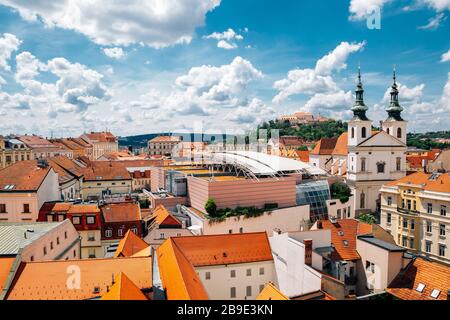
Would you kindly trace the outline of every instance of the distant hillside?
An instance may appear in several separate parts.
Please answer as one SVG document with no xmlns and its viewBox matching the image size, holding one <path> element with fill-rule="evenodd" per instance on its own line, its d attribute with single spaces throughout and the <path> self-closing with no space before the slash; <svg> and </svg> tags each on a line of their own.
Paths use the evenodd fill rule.
<svg viewBox="0 0 450 320">
<path fill-rule="evenodd" d="M 226 140 L 226 135 L 218 134 L 196 134 L 166 133 L 155 133 L 151 134 L 148 134 L 132 136 L 123 137 L 119 137 L 119 147 L 132 147 L 133 149 L 146 148 L 148 141 L 158 136 L 168 136 L 170 135 L 183 137 L 183 141 L 215 141 L 218 137 L 222 136 L 222 139 Z"/>
</svg>

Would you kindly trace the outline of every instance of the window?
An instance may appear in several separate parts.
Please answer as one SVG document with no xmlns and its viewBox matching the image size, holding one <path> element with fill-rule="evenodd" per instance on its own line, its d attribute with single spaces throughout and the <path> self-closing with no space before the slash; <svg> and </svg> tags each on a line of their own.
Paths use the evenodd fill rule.
<svg viewBox="0 0 450 320">
<path fill-rule="evenodd" d="M 407 202 L 407 209 L 410 210 L 411 210 L 411 200 L 408 199 Z"/>
<path fill-rule="evenodd" d="M 233 233 L 232 229 L 229 229 L 229 234 L 232 234 Z"/>
<path fill-rule="evenodd" d="M 408 227 L 408 219 L 404 218 L 403 221 L 403 228 L 407 229 Z"/>
<path fill-rule="evenodd" d="M 396 169 L 397 171 L 401 171 L 401 159 L 402 158 L 398 157 L 396 159 Z"/>
<path fill-rule="evenodd" d="M 411 226 L 411 230 L 414 230 L 415 226 L 415 220 L 413 219 L 411 219 L 411 224 L 410 222 Z"/>
<path fill-rule="evenodd" d="M 138 231 L 137 227 L 133 227 L 129 229 L 131 230 L 131 231 L 136 234 L 138 233 Z M 182 234 L 178 235 L 181 236 L 181 235 Z"/>
<path fill-rule="evenodd" d="M 50 249 L 53 250 L 54 246 L 53 247 L 53 243 L 51 240 L 50 245 Z"/>
<path fill-rule="evenodd" d="M 47 253 L 47 249 L 44 245 L 43 250 L 44 257 Z"/>
<path fill-rule="evenodd" d="M 410 238 L 409 242 L 409 246 L 410 248 L 414 248 L 414 239 L 412 238 Z"/>
<path fill-rule="evenodd" d="M 440 215 L 442 216 L 446 216 L 447 212 L 447 207 L 445 205 L 441 205 Z"/>
<path fill-rule="evenodd" d="M 425 245 L 425 251 L 428 253 L 432 252 L 431 251 L 431 245 L 432 243 L 428 241 L 427 241 Z"/>
<path fill-rule="evenodd" d="M 113 230 L 109 229 L 105 231 L 105 236 L 107 237 L 111 237 L 112 235 L 112 231 Z"/>
<path fill-rule="evenodd" d="M 389 206 L 392 205 L 392 197 L 389 196 L 387 199 L 387 203 Z"/>
<path fill-rule="evenodd" d="M 366 270 L 372 273 L 375 273 L 375 264 L 369 261 L 366 261 Z"/>
<path fill-rule="evenodd" d="M 243 233 L 243 227 L 240 227 L 239 232 L 242 233 Z"/>
<path fill-rule="evenodd" d="M 88 235 L 88 241 L 93 242 L 91 241 L 95 241 L 95 234 L 93 232 L 89 232 Z"/>
<path fill-rule="evenodd" d="M 365 172 L 366 170 L 366 160 L 365 158 L 361 158 L 361 172 Z"/>
<path fill-rule="evenodd" d="M 67 239 L 67 231 L 64 232 L 65 239 Z"/>
<path fill-rule="evenodd" d="M 443 257 L 445 256 L 445 252 L 446 246 L 441 244 L 439 246 L 439 256 Z"/>
<path fill-rule="evenodd" d="M 384 173 L 385 171 L 385 164 L 384 162 L 380 162 L 378 163 L 377 164 L 377 173 Z"/>
<path fill-rule="evenodd" d="M 60 238 L 58 237 L 57 236 L 56 241 L 57 245 L 61 244 L 60 243 Z"/>
<path fill-rule="evenodd" d="M 0 204 L 0 213 L 6 213 L 6 204 Z"/>
<path fill-rule="evenodd" d="M 364 127 L 363 126 L 361 134 L 362 138 L 366 138 L 367 132 L 366 133 L 367 129 Z"/>
<path fill-rule="evenodd" d="M 404 210 L 405 206 L 405 201 L 406 200 L 402 199 L 402 207 Z"/>
<path fill-rule="evenodd" d="M 165 238 L 165 234 L 164 233 L 160 233 L 160 239 L 164 239 Z"/>
<path fill-rule="evenodd" d="M 96 258 L 95 249 L 96 248 L 89 248 L 88 253 L 88 258 Z"/>
<path fill-rule="evenodd" d="M 61 215 L 58 215 L 58 222 L 60 222 L 64 221 L 65 217 L 63 214 L 59 214 Z"/>
<path fill-rule="evenodd" d="M 87 216 L 86 220 L 87 219 L 86 223 L 87 221 L 87 224 L 95 224 L 95 216 Z"/>
<path fill-rule="evenodd" d="M 236 298 L 236 287 L 231 287 L 230 290 L 230 298 Z"/>
<path fill-rule="evenodd" d="M 413 202 L 413 210 L 416 211 L 417 211 L 417 204 L 415 200 Z"/>
<path fill-rule="evenodd" d="M 23 213 L 30 213 L 30 205 L 28 204 L 23 204 Z"/>
<path fill-rule="evenodd" d="M 211 273 L 210 272 L 206 272 L 205 274 L 205 278 L 206 280 L 210 280 L 211 278 Z"/>
<path fill-rule="evenodd" d="M 347 217 L 350 218 L 351 216 L 351 210 L 350 205 L 347 210 Z"/>
<path fill-rule="evenodd" d="M 433 208 L 433 207 L 432 203 L 427 203 L 427 212 L 428 214 L 432 214 Z"/>
<path fill-rule="evenodd" d="M 391 223 L 392 219 L 392 217 L 391 213 L 387 213 L 387 223 Z"/>
<path fill-rule="evenodd" d="M 247 269 L 246 271 L 246 275 L 249 276 L 251 276 L 251 269 Z"/>
<path fill-rule="evenodd" d="M 432 223 L 431 221 L 427 221 L 426 224 L 426 232 L 428 233 L 432 233 Z"/>
<path fill-rule="evenodd" d="M 75 258 L 77 255 L 77 251 L 75 250 L 73 250 L 73 257 Z"/>
<path fill-rule="evenodd" d="M 123 229 L 118 229 L 118 236 L 121 237 L 123 236 Z"/>
<path fill-rule="evenodd" d="M 440 224 L 439 226 L 440 232 L 440 236 L 444 236 L 446 235 L 445 226 L 444 224 Z"/>
<path fill-rule="evenodd" d="M 252 295 L 252 288 L 251 286 L 247 286 L 246 289 L 246 296 L 249 297 Z"/>
<path fill-rule="evenodd" d="M 266 285 L 261 285 L 260 284 L 259 289 L 260 294 L 263 290 L 265 286 Z"/>
<path fill-rule="evenodd" d="M 433 289 L 432 294 L 431 292 L 431 297 L 435 299 L 437 299 L 440 293 L 440 290 L 436 289 Z"/>
<path fill-rule="evenodd" d="M 34 261 L 34 256 L 31 256 L 30 259 L 30 261 Z"/>
<path fill-rule="evenodd" d="M 341 209 L 337 209 L 337 219 L 341 219 Z"/>
<path fill-rule="evenodd" d="M 235 278 L 236 276 L 236 271 L 235 270 L 231 270 L 230 272 L 230 276 L 231 278 Z"/>
<path fill-rule="evenodd" d="M 403 129 L 399 128 L 397 130 L 397 138 L 402 138 L 402 130 Z"/>
<path fill-rule="evenodd" d="M 425 285 L 421 283 L 419 283 L 416 289 L 416 291 L 420 292 L 421 293 L 422 293 L 425 287 Z"/>
<path fill-rule="evenodd" d="M 404 236 L 402 238 L 402 245 L 403 247 L 407 247 L 407 238 L 408 237 Z"/>
<path fill-rule="evenodd" d="M 360 208 L 363 209 L 365 208 L 365 194 L 363 193 L 361 193 L 360 198 Z"/>
<path fill-rule="evenodd" d="M 351 129 L 351 138 L 354 138 L 355 136 L 355 129 L 353 126 Z"/>
<path fill-rule="evenodd" d="M 264 275 L 265 271 L 263 267 L 262 266 L 259 270 L 259 275 Z"/>
<path fill-rule="evenodd" d="M 386 134 L 390 134 L 390 128 L 387 128 L 386 132 L 388 133 Z"/>
<path fill-rule="evenodd" d="M 72 216 L 72 221 L 74 225 L 79 225 L 80 223 L 80 219 L 81 221 L 80 217 L 76 216 L 74 216 L 73 218 Z"/>
</svg>

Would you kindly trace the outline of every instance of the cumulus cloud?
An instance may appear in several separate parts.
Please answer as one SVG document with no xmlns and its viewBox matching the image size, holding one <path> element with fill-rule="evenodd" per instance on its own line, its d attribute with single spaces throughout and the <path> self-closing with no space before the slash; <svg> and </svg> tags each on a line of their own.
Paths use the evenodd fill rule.
<svg viewBox="0 0 450 320">
<path fill-rule="evenodd" d="M 268 106 L 261 100 L 257 98 L 253 98 L 248 105 L 240 106 L 232 112 L 227 114 L 225 118 L 233 122 L 240 124 L 258 124 L 274 117 L 275 112 L 272 108 Z"/>
<path fill-rule="evenodd" d="M 8 63 L 8 61 L 11 57 L 12 53 L 18 49 L 22 42 L 15 35 L 7 33 L 4 33 L 2 37 L 0 37 L 0 69 L 7 70 L 5 71 L 10 71 L 11 69 Z"/>
<path fill-rule="evenodd" d="M 244 39 L 242 35 L 236 33 L 233 29 L 229 28 L 228 30 L 221 33 L 215 32 L 209 35 L 203 37 L 206 39 L 214 39 L 218 41 L 217 43 L 217 47 L 223 49 L 230 50 L 238 48 L 236 41 L 239 41 Z M 247 31 L 243 31 L 248 32 L 248 28 Z"/>
<path fill-rule="evenodd" d="M 273 102 L 275 103 L 279 103 L 285 100 L 289 97 L 296 94 L 305 94 L 312 95 L 317 93 L 334 92 L 340 91 L 331 74 L 335 71 L 338 71 L 346 68 L 347 66 L 345 62 L 350 54 L 362 50 L 365 44 L 364 42 L 358 43 L 354 43 L 342 42 L 331 52 L 318 60 L 314 69 L 298 69 L 289 71 L 286 78 L 275 82 L 273 87 L 280 92 L 274 97 Z"/>
<path fill-rule="evenodd" d="M 379 8 L 381 10 L 383 6 L 389 2 L 393 1 L 391 0 L 351 0 L 349 10 L 351 15 L 350 18 L 352 20 L 361 20 L 365 19 L 370 15 L 371 15 L 374 10 Z"/>
<path fill-rule="evenodd" d="M 450 10 L 450 0 L 419 0 L 419 2 L 428 6 L 438 11 Z"/>
<path fill-rule="evenodd" d="M 445 62 L 450 61 L 450 50 L 448 51 L 441 56 L 441 62 Z"/>
<path fill-rule="evenodd" d="M 119 47 L 114 47 L 110 48 L 103 48 L 103 50 L 104 54 L 110 58 L 115 59 L 123 59 L 121 58 L 125 57 L 125 53 L 123 49 Z"/>
<path fill-rule="evenodd" d="M 79 0 L 62 0 L 58 1 L 36 0 L 32 1 L 14 0 L 0 0 L 1 4 L 17 10 L 23 19 L 32 21 L 41 20 L 46 26 L 73 30 L 83 34 L 99 45 L 108 46 L 120 46 L 141 43 L 156 48 L 160 48 L 182 43 L 187 43 L 191 41 L 196 28 L 204 25 L 206 14 L 220 5 L 221 0 L 135 0 L 125 1 Z"/>
<path fill-rule="evenodd" d="M 404 102 L 409 103 L 413 102 L 416 103 L 420 101 L 423 95 L 423 91 L 425 87 L 425 84 L 423 84 L 417 85 L 411 88 L 407 87 L 407 86 L 400 83 L 397 83 L 399 92 L 399 99 Z M 383 99 L 383 102 L 387 102 L 390 101 L 390 97 L 391 87 L 389 87 L 385 92 Z"/>
<path fill-rule="evenodd" d="M 419 26 L 418 29 L 427 30 L 434 30 L 438 28 L 441 24 L 442 22 L 446 20 L 445 14 L 443 13 L 438 13 L 436 16 L 429 19 L 427 24 L 423 26 Z"/>
<path fill-rule="evenodd" d="M 340 91 L 329 93 L 320 93 L 316 94 L 309 99 L 305 104 L 304 109 L 310 112 L 315 114 L 321 112 L 324 114 L 333 114 L 336 112 L 340 112 L 349 110 L 349 106 L 351 106 L 353 102 L 353 96 L 351 91 L 345 92 L 342 90 L 338 90 Z"/>
</svg>

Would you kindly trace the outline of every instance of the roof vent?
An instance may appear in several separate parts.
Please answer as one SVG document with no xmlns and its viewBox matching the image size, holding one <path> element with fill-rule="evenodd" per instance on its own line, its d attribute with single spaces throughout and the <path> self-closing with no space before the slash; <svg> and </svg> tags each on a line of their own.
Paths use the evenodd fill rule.
<svg viewBox="0 0 450 320">
<path fill-rule="evenodd" d="M 227 253 L 225 252 L 223 252 L 223 257 L 226 258 L 227 257 Z"/>
<path fill-rule="evenodd" d="M 343 236 L 344 234 L 344 232 L 342 230 L 338 232 L 339 237 L 340 236 Z"/>
<path fill-rule="evenodd" d="M 343 240 L 344 247 L 348 247 L 349 244 L 347 240 Z"/>
<path fill-rule="evenodd" d="M 100 292 L 100 288 L 98 287 L 94 287 L 93 292 L 95 294 L 99 294 Z"/>
</svg>

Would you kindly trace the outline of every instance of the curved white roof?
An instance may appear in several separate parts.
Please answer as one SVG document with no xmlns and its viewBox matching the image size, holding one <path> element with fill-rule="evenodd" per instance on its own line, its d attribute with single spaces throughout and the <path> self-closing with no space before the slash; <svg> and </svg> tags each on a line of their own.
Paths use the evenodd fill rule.
<svg viewBox="0 0 450 320">
<path fill-rule="evenodd" d="M 310 164 L 295 160 L 267 154 L 251 151 L 224 151 L 222 152 L 213 152 L 211 156 L 213 160 L 223 163 L 230 164 L 236 164 L 246 168 L 248 170 L 254 174 L 259 175 L 273 175 L 284 172 L 296 171 L 299 172 L 306 172 L 312 175 L 326 175 L 325 171 L 319 168 L 310 165 Z"/>
</svg>

